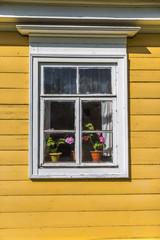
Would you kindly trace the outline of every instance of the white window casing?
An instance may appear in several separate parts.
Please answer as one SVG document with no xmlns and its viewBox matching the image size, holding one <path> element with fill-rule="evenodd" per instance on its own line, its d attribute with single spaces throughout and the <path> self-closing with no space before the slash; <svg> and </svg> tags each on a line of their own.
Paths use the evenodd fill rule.
<svg viewBox="0 0 160 240">
<path fill-rule="evenodd" d="M 127 68 L 127 37 L 133 37 L 139 31 L 139 27 L 127 27 L 77 26 L 61 26 L 27 25 L 18 25 L 17 28 L 22 35 L 29 35 L 30 61 L 30 80 L 29 121 L 30 125 L 29 132 L 29 176 L 31 179 L 50 178 L 129 178 L 129 164 L 128 153 L 129 149 L 128 142 L 128 91 Z M 81 101 L 93 101 L 104 100 L 112 102 L 113 110 L 113 161 L 106 163 L 81 163 L 77 161 L 76 163 L 43 163 L 43 142 L 44 102 L 48 100 L 55 100 L 57 99 L 64 101 L 70 99 L 75 101 L 76 117 L 76 127 L 80 130 Z M 39 73 L 43 67 L 48 66 L 73 67 L 102 67 L 111 68 L 112 72 L 112 94 L 90 94 L 89 96 L 81 94 L 77 95 L 71 94 L 66 96 L 57 94 L 51 96 L 40 91 L 43 87 L 42 74 Z M 77 140 L 75 148 L 77 159 L 80 159 L 80 144 Z M 79 131 L 76 131 L 76 138 L 80 140 Z"/>
</svg>

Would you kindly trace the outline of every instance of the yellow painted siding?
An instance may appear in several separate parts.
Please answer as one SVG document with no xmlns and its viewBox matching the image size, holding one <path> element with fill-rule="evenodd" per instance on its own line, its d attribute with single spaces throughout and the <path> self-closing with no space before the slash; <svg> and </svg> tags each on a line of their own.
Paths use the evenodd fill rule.
<svg viewBox="0 0 160 240">
<path fill-rule="evenodd" d="M 0 225 L 0 239 L 5 240 L 34 240 L 73 239 L 77 240 L 86 239 L 103 239 L 144 238 L 160 238 L 160 40 L 160 34 L 139 34 L 134 38 L 128 40 L 128 63 L 129 69 L 128 73 L 129 83 L 129 125 L 130 147 L 130 180 L 51 180 L 31 181 L 28 177 L 28 106 L 29 100 L 28 96 L 29 80 L 29 55 L 28 38 L 20 36 L 17 32 L 0 32 L 0 167 L 0 210 L 1 214 Z"/>
</svg>

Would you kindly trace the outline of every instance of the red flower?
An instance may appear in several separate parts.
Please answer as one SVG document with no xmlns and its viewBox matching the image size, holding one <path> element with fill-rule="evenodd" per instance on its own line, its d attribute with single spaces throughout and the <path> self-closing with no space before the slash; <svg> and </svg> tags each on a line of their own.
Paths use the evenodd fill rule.
<svg viewBox="0 0 160 240">
<path fill-rule="evenodd" d="M 83 138 L 81 138 L 85 141 L 88 141 L 88 136 L 83 136 Z"/>
</svg>

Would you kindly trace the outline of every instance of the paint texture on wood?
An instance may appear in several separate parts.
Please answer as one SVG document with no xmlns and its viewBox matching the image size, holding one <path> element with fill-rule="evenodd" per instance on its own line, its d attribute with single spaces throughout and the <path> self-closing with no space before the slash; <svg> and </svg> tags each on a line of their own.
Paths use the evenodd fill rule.
<svg viewBox="0 0 160 240">
<path fill-rule="evenodd" d="M 47 180 L 31 181 L 28 177 L 28 155 L 29 95 L 29 53 L 28 38 L 13 32 L 0 32 L 0 166 L 0 206 L 1 216 L 0 225 L 1 229 L 0 234 L 0 238 L 4 240 L 16 239 L 17 240 L 38 240 L 50 240 L 54 239 L 63 240 L 70 240 L 74 239 L 78 240 L 105 239 L 160 238 L 160 117 L 160 34 L 139 34 L 133 38 L 128 40 L 129 70 L 128 69 L 129 83 L 129 119 L 130 163 L 129 167 L 130 171 L 130 178 L 125 180 L 121 179 L 66 180 Z"/>
<path fill-rule="evenodd" d="M 47 240 L 68 240 L 72 239 L 81 240 L 88 240 L 96 239 L 100 240 L 109 239 L 113 239 L 118 240 L 119 238 L 125 240 L 133 238 L 139 238 L 139 240 L 144 240 L 144 238 L 146 238 L 150 240 L 155 240 L 153 239 L 159 240 L 160 234 L 160 226 L 117 226 L 115 227 L 91 227 L 69 228 L 30 228 L 23 230 L 25 229 L 2 229 L 1 232 L 2 239 L 5 240 L 13 239 L 20 240 L 37 239 L 42 240 L 46 239 Z"/>
<path fill-rule="evenodd" d="M 160 82 L 160 70 L 130 70 L 128 74 L 128 80 L 131 82 Z"/>
<path fill-rule="evenodd" d="M 125 180 L 121 181 L 117 179 L 115 180 L 104 180 L 106 181 L 100 180 L 90 180 L 86 181 L 86 180 L 81 181 L 77 180 L 69 181 L 62 180 L 46 181 L 40 180 L 42 181 L 30 181 L 32 180 L 26 181 L 0 181 L 0 189 L 1 187 L 0 195 L 14 196 L 18 196 L 39 195 L 37 196 L 46 195 L 44 196 L 51 195 L 85 195 L 100 195 L 104 194 L 109 195 L 122 195 L 126 195 L 139 194 L 137 195 L 146 194 L 160 194 L 160 179 L 147 179 Z"/>
</svg>

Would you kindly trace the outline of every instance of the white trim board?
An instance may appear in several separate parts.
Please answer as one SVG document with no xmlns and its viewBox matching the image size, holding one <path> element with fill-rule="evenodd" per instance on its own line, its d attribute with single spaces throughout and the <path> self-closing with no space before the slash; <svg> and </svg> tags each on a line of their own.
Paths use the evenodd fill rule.
<svg viewBox="0 0 160 240">
<path fill-rule="evenodd" d="M 96 38 L 101 38 L 116 37 L 120 38 L 121 37 L 131 37 L 135 36 L 140 29 L 140 27 L 110 26 L 75 26 L 69 25 L 71 26 L 59 25 L 17 25 L 17 29 L 22 35 L 37 36 L 45 36 L 66 37 L 77 37 L 84 38 L 82 37 L 89 38 L 87 37 Z"/>
</svg>

